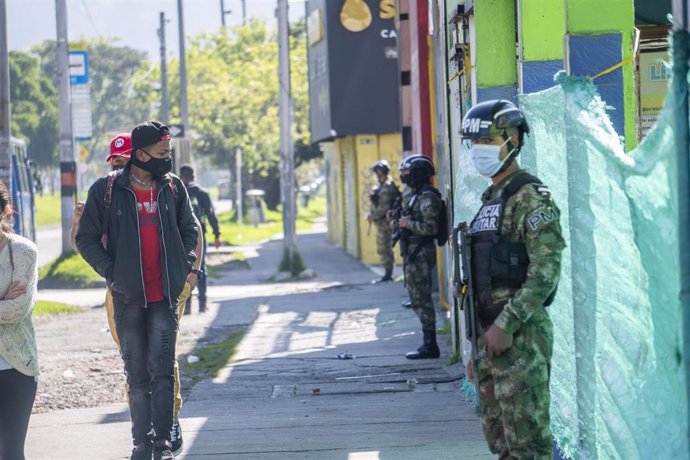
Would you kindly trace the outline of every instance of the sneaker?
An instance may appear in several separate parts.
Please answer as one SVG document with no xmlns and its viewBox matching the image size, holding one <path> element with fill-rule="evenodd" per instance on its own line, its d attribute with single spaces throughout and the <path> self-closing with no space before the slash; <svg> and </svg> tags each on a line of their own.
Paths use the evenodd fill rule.
<svg viewBox="0 0 690 460">
<path fill-rule="evenodd" d="M 151 460 L 153 449 L 153 442 L 150 440 L 143 442 L 134 446 L 130 459 L 131 460 Z"/>
<path fill-rule="evenodd" d="M 170 441 L 162 439 L 155 442 L 153 452 L 153 460 L 173 460 L 174 458 Z"/>
<path fill-rule="evenodd" d="M 172 425 L 171 434 L 171 447 L 173 455 L 176 457 L 182 452 L 183 446 L 182 430 L 178 419 L 175 418 Z"/>
</svg>

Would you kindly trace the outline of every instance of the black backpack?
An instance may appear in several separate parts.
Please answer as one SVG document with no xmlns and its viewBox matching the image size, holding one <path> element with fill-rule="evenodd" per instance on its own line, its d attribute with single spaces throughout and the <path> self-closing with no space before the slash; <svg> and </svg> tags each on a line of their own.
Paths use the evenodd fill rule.
<svg viewBox="0 0 690 460">
<path fill-rule="evenodd" d="M 443 247 L 448 241 L 450 234 L 448 212 L 448 208 L 445 200 L 443 199 L 441 194 L 434 186 L 429 185 L 422 188 L 421 193 L 427 191 L 431 191 L 440 199 L 440 207 L 439 220 L 437 230 L 436 240 L 438 247 Z"/>
</svg>

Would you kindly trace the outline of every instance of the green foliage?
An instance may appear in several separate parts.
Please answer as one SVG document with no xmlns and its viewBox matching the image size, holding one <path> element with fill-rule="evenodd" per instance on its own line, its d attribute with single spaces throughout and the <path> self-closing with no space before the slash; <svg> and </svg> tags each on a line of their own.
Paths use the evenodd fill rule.
<svg viewBox="0 0 690 460">
<path fill-rule="evenodd" d="M 66 288 L 83 287 L 81 288 L 103 286 L 103 280 L 83 259 L 80 255 L 75 254 L 61 256 L 50 263 L 40 268 L 39 273 L 39 283 Z"/>
<path fill-rule="evenodd" d="M 77 313 L 82 311 L 81 309 L 63 303 L 39 300 L 35 304 L 33 312 L 33 316 L 45 316 L 56 315 L 62 313 Z"/>
<path fill-rule="evenodd" d="M 452 365 L 458 363 L 460 360 L 460 355 L 459 351 L 455 350 L 447 359 L 447 363 L 448 365 Z"/>
<path fill-rule="evenodd" d="M 59 192 L 51 194 L 47 193 L 35 196 L 36 212 L 35 216 L 36 220 L 36 226 L 41 227 L 61 224 L 61 197 Z"/>
<path fill-rule="evenodd" d="M 145 53 L 125 46 L 116 46 L 119 39 L 112 37 L 91 38 L 85 41 L 89 56 L 93 133 L 94 137 L 84 145 L 91 152 L 90 160 L 104 163 L 108 152 L 110 139 L 119 132 L 129 132 L 138 122 L 155 117 L 151 109 L 152 100 L 159 98 L 154 89 L 154 84 L 158 85 L 159 77 L 151 73 L 152 65 L 147 62 Z M 44 75 L 51 75 L 57 78 L 57 70 L 55 54 L 55 40 L 46 40 L 33 48 L 32 52 L 40 58 L 41 66 Z M 55 96 L 55 106 L 57 106 L 57 96 Z"/>
<path fill-rule="evenodd" d="M 221 342 L 210 344 L 194 351 L 193 354 L 199 358 L 199 362 L 184 365 L 191 371 L 194 383 L 206 378 L 213 378 L 217 376 L 219 371 L 230 363 L 236 351 L 236 348 L 246 333 L 246 329 L 242 329 L 234 332 Z"/>
<path fill-rule="evenodd" d="M 278 166 L 280 157 L 278 111 L 279 107 L 278 46 L 276 28 L 254 18 L 245 26 L 234 27 L 230 32 L 222 31 L 198 35 L 189 42 L 187 64 L 189 87 L 190 123 L 195 133 L 193 148 L 196 155 L 212 157 L 217 165 L 232 169 L 236 148 L 241 147 L 243 152 L 244 178 L 245 189 L 260 188 L 266 191 L 266 203 L 274 210 L 279 200 Z M 291 55 L 291 91 L 294 102 L 294 122 L 293 139 L 296 146 L 309 144 L 308 97 L 306 43 L 303 22 L 293 25 L 290 41 Z M 169 66 L 171 100 L 179 97 L 179 62 L 173 61 Z M 179 118 L 178 105 L 171 103 L 173 117 Z"/>
<path fill-rule="evenodd" d="M 11 129 L 13 136 L 24 139 L 27 143 L 30 157 L 38 166 L 43 168 L 56 165 L 58 161 L 59 144 L 57 91 L 53 81 L 46 77 L 41 71 L 39 59 L 29 53 L 13 51 L 9 55 L 10 75 Z"/>
<path fill-rule="evenodd" d="M 284 248 L 283 255 L 278 268 L 278 272 L 289 272 L 293 276 L 297 276 L 306 269 L 302 256 L 297 248 L 294 249 L 292 253 L 292 257 L 290 257 L 290 254 L 287 248 Z"/>
</svg>

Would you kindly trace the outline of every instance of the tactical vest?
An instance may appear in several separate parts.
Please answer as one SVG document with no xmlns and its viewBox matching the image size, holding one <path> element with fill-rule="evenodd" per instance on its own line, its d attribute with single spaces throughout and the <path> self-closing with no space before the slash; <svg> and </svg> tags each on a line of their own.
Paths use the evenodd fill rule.
<svg viewBox="0 0 690 460">
<path fill-rule="evenodd" d="M 471 241 L 471 266 L 474 285 L 473 287 L 480 309 L 479 315 L 481 323 L 485 326 L 492 323 L 502 310 L 503 306 L 496 311 L 480 311 L 492 304 L 491 292 L 493 288 L 503 287 L 516 289 L 520 288 L 526 279 L 529 259 L 524 242 L 508 242 L 503 240 L 501 230 L 504 212 L 507 201 L 524 186 L 528 184 L 543 184 L 539 179 L 528 174 L 521 174 L 513 179 L 504 189 L 500 196 L 484 203 L 470 225 Z M 548 305 L 553 301 L 555 290 L 544 305 Z"/>
</svg>

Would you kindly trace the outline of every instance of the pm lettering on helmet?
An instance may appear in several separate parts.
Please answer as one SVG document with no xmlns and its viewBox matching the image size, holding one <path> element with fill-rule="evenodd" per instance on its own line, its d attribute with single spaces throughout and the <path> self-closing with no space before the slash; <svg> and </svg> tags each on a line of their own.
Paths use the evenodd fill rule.
<svg viewBox="0 0 690 460">
<path fill-rule="evenodd" d="M 480 131 L 481 123 L 482 120 L 479 118 L 467 118 L 463 121 L 462 132 L 477 133 Z"/>
<path fill-rule="evenodd" d="M 549 208 L 548 210 L 539 212 L 534 214 L 528 218 L 528 224 L 530 228 L 535 233 L 540 227 L 558 219 L 558 216 L 555 209 Z"/>
</svg>

